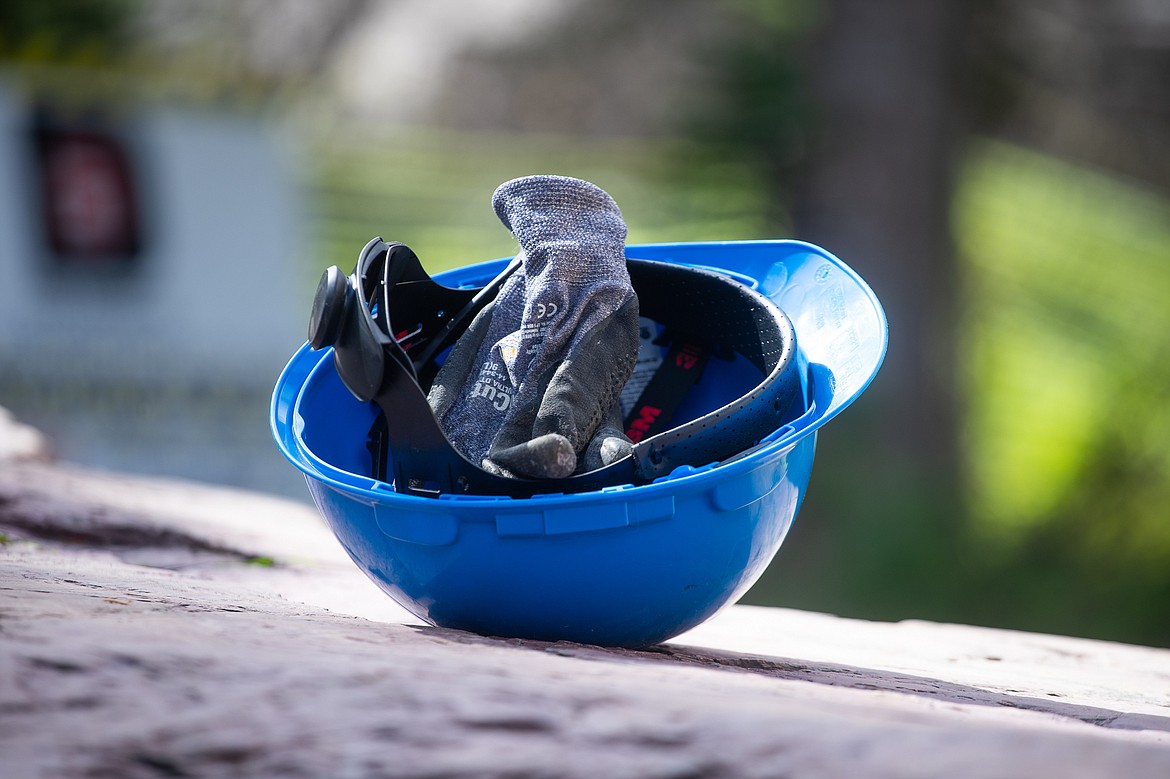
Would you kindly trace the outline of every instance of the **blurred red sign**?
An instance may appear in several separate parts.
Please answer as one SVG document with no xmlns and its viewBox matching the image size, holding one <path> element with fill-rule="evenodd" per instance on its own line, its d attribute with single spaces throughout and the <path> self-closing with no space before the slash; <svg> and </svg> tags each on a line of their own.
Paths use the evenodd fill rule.
<svg viewBox="0 0 1170 779">
<path fill-rule="evenodd" d="M 39 129 L 37 139 L 45 231 L 50 248 L 61 261 L 89 265 L 123 265 L 133 259 L 139 248 L 139 221 L 129 157 L 121 143 L 106 134 L 87 130 L 53 130 Z"/>
</svg>

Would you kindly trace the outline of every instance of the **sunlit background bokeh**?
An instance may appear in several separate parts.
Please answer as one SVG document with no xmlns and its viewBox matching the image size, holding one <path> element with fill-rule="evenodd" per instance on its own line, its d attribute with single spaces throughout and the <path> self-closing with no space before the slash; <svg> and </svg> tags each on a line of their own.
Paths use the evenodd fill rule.
<svg viewBox="0 0 1170 779">
<path fill-rule="evenodd" d="M 541 171 L 583 177 L 607 189 L 623 209 L 632 242 L 796 237 L 820 243 L 862 273 L 886 305 L 891 331 L 888 362 L 869 393 L 822 434 L 809 496 L 787 543 L 747 601 L 884 619 L 927 618 L 1170 645 L 1170 5 L 1151 1 L 1035 0 L 980 2 L 813 0 L 624 3 L 545 0 L 446 3 L 417 0 L 159 0 L 6 0 L 0 17 L 0 404 L 48 433 L 60 457 L 98 467 L 205 480 L 308 500 L 304 486 L 268 440 L 266 398 L 283 362 L 303 339 L 308 303 L 321 269 L 335 263 L 347 269 L 374 234 L 410 244 L 432 271 L 515 253 L 515 244 L 488 207 L 493 188 L 509 178 Z M 114 153 L 129 188 L 110 224 L 122 224 L 112 248 L 70 232 L 87 163 L 62 179 L 49 171 L 55 143 L 95 143 Z"/>
</svg>

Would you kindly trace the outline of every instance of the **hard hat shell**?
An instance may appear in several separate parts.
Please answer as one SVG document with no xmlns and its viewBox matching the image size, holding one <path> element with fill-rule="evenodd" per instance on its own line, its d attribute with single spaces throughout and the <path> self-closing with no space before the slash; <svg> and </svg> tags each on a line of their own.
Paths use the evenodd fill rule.
<svg viewBox="0 0 1170 779">
<path fill-rule="evenodd" d="M 817 431 L 863 392 L 879 369 L 887 344 L 886 320 L 875 294 L 849 267 L 823 249 L 797 240 L 628 245 L 627 257 L 701 267 L 734 276 L 771 298 L 788 316 L 795 329 L 805 411 L 739 456 L 699 467 L 684 466 L 650 484 L 607 487 L 596 491 L 515 499 L 499 496 L 445 495 L 435 499 L 397 493 L 392 486 L 367 476 L 366 434 L 377 412 L 371 403 L 358 402 L 339 380 L 328 350 L 312 351 L 306 343 L 292 358 L 275 385 L 271 409 L 272 430 L 280 451 L 303 473 L 319 510 L 350 557 L 381 589 L 414 614 L 431 624 L 491 635 L 633 647 L 662 642 L 702 622 L 739 597 L 759 578 L 780 546 L 803 500 L 811 472 Z M 448 286 L 479 286 L 503 269 L 506 259 L 456 269 L 434 277 Z"/>
</svg>

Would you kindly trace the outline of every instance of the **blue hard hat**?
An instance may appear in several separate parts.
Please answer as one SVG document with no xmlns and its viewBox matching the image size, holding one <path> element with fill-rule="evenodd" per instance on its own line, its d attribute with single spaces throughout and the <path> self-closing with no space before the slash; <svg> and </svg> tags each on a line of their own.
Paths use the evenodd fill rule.
<svg viewBox="0 0 1170 779">
<path fill-rule="evenodd" d="M 330 527 L 356 564 L 395 600 L 429 623 L 495 635 L 628 646 L 657 643 L 694 626 L 743 594 L 758 578 L 779 547 L 803 499 L 811 470 L 816 431 L 862 393 L 878 370 L 886 349 L 886 324 L 880 305 L 868 286 L 842 262 L 818 247 L 793 241 L 631 245 L 625 249 L 633 280 L 669 281 L 725 303 L 710 341 L 733 352 L 690 391 L 669 431 L 649 438 L 628 468 L 589 479 L 513 487 L 479 479 L 473 471 L 451 471 L 448 453 L 416 455 L 418 438 L 395 439 L 396 429 L 418 427 L 395 412 L 405 398 L 416 421 L 427 409 L 406 394 L 458 332 L 459 320 L 474 312 L 513 265 L 506 259 L 461 268 L 435 276 L 444 309 L 452 312 L 409 352 L 398 347 L 390 322 L 362 324 L 347 297 L 362 294 L 362 268 L 376 258 L 384 275 L 422 273 L 413 256 L 377 238 L 366 247 L 353 278 L 327 272 L 315 303 L 310 342 L 295 354 L 277 382 L 272 401 L 272 430 L 280 450 L 305 474 L 310 492 Z M 380 472 L 370 436 L 381 418 L 389 439 Z M 753 350 L 749 337 L 719 334 L 739 329 L 773 345 Z M 393 479 L 405 468 L 424 468 L 423 478 Z M 353 355 L 378 351 L 382 360 L 359 362 Z M 443 448 L 425 431 L 423 451 Z M 387 296 L 380 314 L 387 320 L 393 305 Z M 404 267 L 391 270 L 392 253 Z"/>
</svg>

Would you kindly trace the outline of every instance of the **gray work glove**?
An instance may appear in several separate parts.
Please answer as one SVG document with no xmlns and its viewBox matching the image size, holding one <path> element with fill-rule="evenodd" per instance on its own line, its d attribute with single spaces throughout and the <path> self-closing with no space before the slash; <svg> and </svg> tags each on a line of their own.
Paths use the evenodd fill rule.
<svg viewBox="0 0 1170 779">
<path fill-rule="evenodd" d="M 522 266 L 505 284 L 495 302 L 481 312 L 453 348 L 427 397 L 450 441 L 470 459 L 497 473 L 534 478 L 558 478 L 601 467 L 625 456 L 632 446 L 622 431 L 618 397 L 634 367 L 639 345 L 638 305 L 623 259 L 626 228 L 617 205 L 607 193 L 586 181 L 556 176 L 532 176 L 504 183 L 493 196 L 493 209 L 520 242 Z"/>
</svg>

